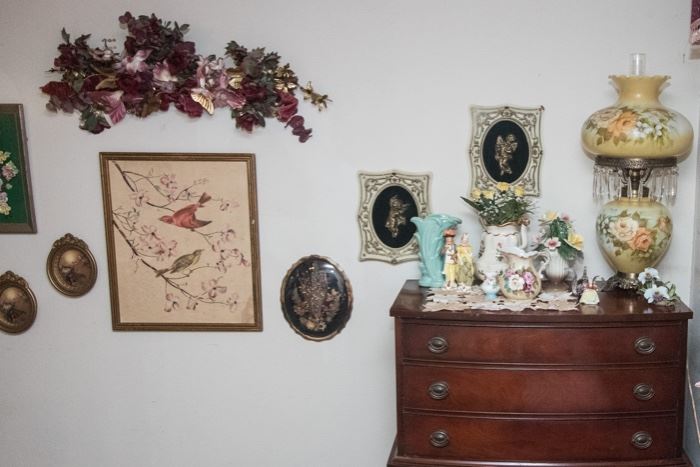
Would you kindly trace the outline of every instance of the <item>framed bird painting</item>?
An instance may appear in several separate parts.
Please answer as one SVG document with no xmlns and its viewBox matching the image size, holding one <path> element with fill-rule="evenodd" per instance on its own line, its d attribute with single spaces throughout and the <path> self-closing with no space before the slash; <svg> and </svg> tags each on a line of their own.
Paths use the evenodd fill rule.
<svg viewBox="0 0 700 467">
<path fill-rule="evenodd" d="M 258 234 L 255 163 L 253 154 L 100 153 L 113 330 L 230 331 L 262 331 L 260 268 Z"/>
</svg>

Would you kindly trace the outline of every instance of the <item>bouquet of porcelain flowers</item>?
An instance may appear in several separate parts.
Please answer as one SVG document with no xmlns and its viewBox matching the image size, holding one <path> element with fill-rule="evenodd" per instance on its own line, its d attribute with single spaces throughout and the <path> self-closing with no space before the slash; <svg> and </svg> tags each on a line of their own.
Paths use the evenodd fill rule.
<svg viewBox="0 0 700 467">
<path fill-rule="evenodd" d="M 523 188 L 518 186 L 514 186 L 504 182 L 498 182 L 495 190 L 485 190 L 475 189 L 471 191 L 470 198 L 461 197 L 465 202 L 477 211 L 481 220 L 484 225 L 502 225 L 510 223 L 526 223 L 527 215 L 532 212 L 532 202 L 525 197 Z"/>
<path fill-rule="evenodd" d="M 535 249 L 539 251 L 546 250 L 552 252 L 556 251 L 565 260 L 570 262 L 583 257 L 583 237 L 574 231 L 571 217 L 567 214 L 548 211 L 544 215 L 540 220 L 540 232 L 535 239 L 536 244 Z"/>
<path fill-rule="evenodd" d="M 679 300 L 676 290 L 676 285 L 668 281 L 662 281 L 657 270 L 653 268 L 647 268 L 638 275 L 638 285 L 637 289 L 639 293 L 643 295 L 647 302 L 662 305 L 669 305 L 673 302 Z"/>
</svg>

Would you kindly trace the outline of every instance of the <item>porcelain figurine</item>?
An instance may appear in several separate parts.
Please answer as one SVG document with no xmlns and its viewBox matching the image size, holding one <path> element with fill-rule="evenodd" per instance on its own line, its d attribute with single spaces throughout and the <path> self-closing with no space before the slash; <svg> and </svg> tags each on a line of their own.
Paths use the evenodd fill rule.
<svg viewBox="0 0 700 467">
<path fill-rule="evenodd" d="M 429 287 L 438 288 L 444 286 L 443 270 L 444 266 L 441 254 L 444 244 L 443 232 L 449 228 L 453 228 L 462 222 L 461 219 L 445 214 L 432 214 L 423 218 L 419 217 L 412 217 L 411 222 L 415 224 L 417 228 L 415 235 L 418 241 L 419 247 L 420 268 L 421 274 L 419 281 L 420 287 Z"/>
<path fill-rule="evenodd" d="M 471 286 L 473 284 L 474 276 L 474 266 L 472 254 L 472 248 L 469 242 L 469 235 L 463 232 L 460 242 L 457 246 L 457 281 L 458 286 L 464 288 Z"/>
<path fill-rule="evenodd" d="M 454 240 L 457 231 L 453 228 L 448 228 L 443 232 L 444 241 L 444 245 L 442 249 L 443 260 L 444 262 L 443 272 L 445 279 L 444 288 L 449 289 L 457 288 L 457 276 L 458 268 L 457 247 Z"/>
<path fill-rule="evenodd" d="M 597 290 L 597 286 L 595 284 L 595 279 L 588 282 L 584 287 L 583 291 L 579 300 L 579 303 L 583 305 L 597 305 L 599 302 L 599 298 Z"/>
<path fill-rule="evenodd" d="M 481 289 L 485 294 L 487 300 L 496 300 L 497 294 L 500 289 L 496 276 L 497 276 L 497 272 L 485 272 L 483 281 L 480 286 Z"/>
</svg>

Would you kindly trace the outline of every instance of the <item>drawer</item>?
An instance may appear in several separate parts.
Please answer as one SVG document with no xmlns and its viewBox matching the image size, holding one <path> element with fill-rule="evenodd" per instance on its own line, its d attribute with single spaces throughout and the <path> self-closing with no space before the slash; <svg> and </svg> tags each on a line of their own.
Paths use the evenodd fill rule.
<svg viewBox="0 0 700 467">
<path fill-rule="evenodd" d="M 517 364 L 555 364 L 580 365 L 626 363 L 679 362 L 680 350 L 678 342 L 682 342 L 681 327 L 677 325 L 661 326 L 601 327 L 543 327 L 487 326 L 441 325 L 406 323 L 401 320 L 402 330 L 401 350 L 404 358 L 427 359 L 437 361 L 454 361 Z"/>
<path fill-rule="evenodd" d="M 404 408 L 473 412 L 526 413 L 587 413 L 661 411 L 673 411 L 678 409 L 678 399 L 683 389 L 683 371 L 679 367 L 645 368 L 570 369 L 543 368 L 539 369 L 468 368 L 405 364 L 403 368 L 402 383 L 403 404 Z"/>
<path fill-rule="evenodd" d="M 498 459 L 504 461 L 530 462 L 535 461 L 557 462 L 570 461 L 605 461 L 609 460 L 626 461 L 680 457 L 680 449 L 676 449 L 677 418 L 670 416 L 661 416 L 640 418 L 596 419 L 577 420 L 569 419 L 445 417 L 404 413 L 402 417 L 403 435 L 398 444 L 398 454 L 402 456 L 419 456 L 429 458 L 473 460 L 478 461 Z"/>
</svg>

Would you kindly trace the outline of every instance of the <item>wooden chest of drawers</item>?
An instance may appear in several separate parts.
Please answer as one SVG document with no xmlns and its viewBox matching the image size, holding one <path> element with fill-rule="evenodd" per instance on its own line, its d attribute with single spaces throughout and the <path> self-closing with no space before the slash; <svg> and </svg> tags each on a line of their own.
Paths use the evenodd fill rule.
<svg viewBox="0 0 700 467">
<path fill-rule="evenodd" d="M 639 297 L 615 293 L 602 293 L 600 305 L 573 312 L 527 311 L 519 312 L 454 311 L 421 312 L 426 290 L 408 280 L 392 307 L 391 314 L 395 319 L 397 387 L 397 437 L 388 462 L 389 467 L 427 466 L 474 467 L 496 466 L 579 467 L 624 466 L 628 467 L 691 466 L 682 449 L 687 321 L 693 313 L 682 304 L 672 307 L 653 307 Z"/>
</svg>

